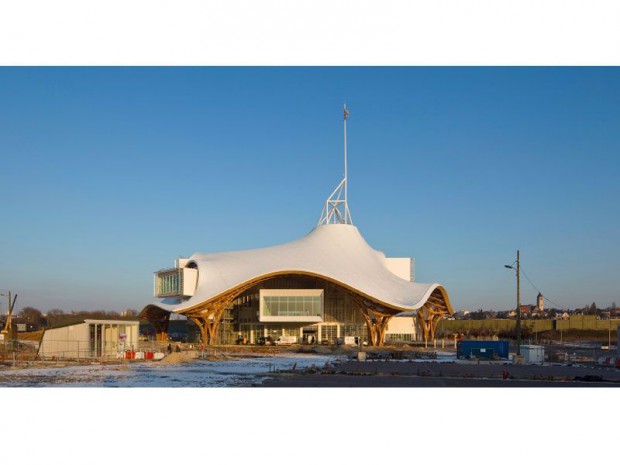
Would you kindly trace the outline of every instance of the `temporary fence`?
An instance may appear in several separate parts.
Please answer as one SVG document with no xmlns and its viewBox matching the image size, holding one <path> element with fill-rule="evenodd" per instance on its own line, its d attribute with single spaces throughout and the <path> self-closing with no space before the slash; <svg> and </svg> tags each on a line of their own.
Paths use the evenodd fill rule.
<svg viewBox="0 0 620 465">
<path fill-rule="evenodd" d="M 116 359 L 135 360 L 158 360 L 164 357 L 167 347 L 164 343 L 159 343 L 147 342 L 129 345 L 117 342 L 109 342 L 105 341 L 101 344 L 94 344 L 88 341 L 62 340 L 45 340 L 41 344 L 36 355 L 38 360 L 112 360 Z"/>
<path fill-rule="evenodd" d="M 601 365 L 608 366 L 612 366 L 616 368 L 620 368 L 620 358 L 618 357 L 602 357 L 598 359 L 598 364 Z"/>
</svg>

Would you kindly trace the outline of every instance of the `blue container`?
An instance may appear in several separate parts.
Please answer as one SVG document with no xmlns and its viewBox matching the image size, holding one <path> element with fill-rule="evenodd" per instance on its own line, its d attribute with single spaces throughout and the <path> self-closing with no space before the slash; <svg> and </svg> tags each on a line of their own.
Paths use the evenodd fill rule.
<svg viewBox="0 0 620 465">
<path fill-rule="evenodd" d="M 464 340 L 457 342 L 457 358 L 464 358 L 495 359 L 499 358 L 504 359 L 508 359 L 509 355 L 509 346 L 508 341 L 478 340 Z"/>
</svg>

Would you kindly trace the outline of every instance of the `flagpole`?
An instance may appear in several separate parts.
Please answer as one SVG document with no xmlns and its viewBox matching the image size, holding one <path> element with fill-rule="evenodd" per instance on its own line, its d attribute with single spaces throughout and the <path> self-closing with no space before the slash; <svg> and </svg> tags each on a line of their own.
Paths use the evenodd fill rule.
<svg viewBox="0 0 620 465">
<path fill-rule="evenodd" d="M 346 127 L 347 115 L 346 104 L 344 104 L 344 159 L 345 177 L 344 175 L 345 181 L 345 223 L 347 223 L 348 209 L 348 193 L 347 158 L 347 146 Z"/>
</svg>

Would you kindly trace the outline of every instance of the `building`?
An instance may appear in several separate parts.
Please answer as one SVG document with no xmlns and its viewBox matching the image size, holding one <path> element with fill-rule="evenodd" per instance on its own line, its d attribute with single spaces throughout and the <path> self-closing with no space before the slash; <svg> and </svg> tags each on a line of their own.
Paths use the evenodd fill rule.
<svg viewBox="0 0 620 465">
<path fill-rule="evenodd" d="M 521 353 L 523 356 L 523 360 L 525 364 L 530 364 L 543 363 L 545 358 L 544 351 L 544 347 L 539 345 L 521 345 L 520 348 Z"/>
<path fill-rule="evenodd" d="M 139 321 L 117 320 L 100 320 L 87 319 L 80 321 L 44 330 L 38 353 L 40 357 L 71 358 L 114 358 L 120 352 L 136 349 L 138 345 Z"/>
<path fill-rule="evenodd" d="M 176 261 L 174 267 L 156 272 L 154 278 L 154 295 L 163 300 L 147 305 L 140 314 L 155 326 L 159 340 L 167 340 L 170 315 L 174 313 L 187 316 L 200 328 L 202 341 L 206 344 L 229 343 L 241 337 L 254 344 L 262 338 L 288 336 L 300 342 L 333 343 L 352 335 L 376 346 L 383 345 L 387 333 L 389 340 L 410 340 L 417 337 L 433 341 L 438 322 L 453 311 L 446 290 L 438 283 L 424 284 L 415 282 L 414 260 L 410 258 L 389 258 L 369 246 L 352 222 L 347 196 L 346 141 L 346 122 L 348 114 L 345 109 L 345 176 L 326 201 L 318 225 L 305 236 L 285 244 L 253 250 L 205 254 L 198 253 Z"/>
</svg>

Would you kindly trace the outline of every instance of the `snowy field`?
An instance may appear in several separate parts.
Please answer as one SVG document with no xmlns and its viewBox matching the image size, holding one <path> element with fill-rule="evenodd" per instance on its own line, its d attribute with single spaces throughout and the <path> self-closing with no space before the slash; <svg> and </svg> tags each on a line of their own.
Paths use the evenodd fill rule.
<svg viewBox="0 0 620 465">
<path fill-rule="evenodd" d="M 0 370 L 0 387 L 230 387 L 234 386 L 241 387 L 259 384 L 268 377 L 270 372 L 281 370 L 290 370 L 294 365 L 299 369 L 315 365 L 320 368 L 327 362 L 332 363 L 337 359 L 333 356 L 327 356 L 297 354 L 293 355 L 270 357 L 258 357 L 219 361 L 196 360 L 195 362 L 175 365 L 166 365 L 155 362 L 134 363 L 123 365 L 99 365 L 56 367 L 16 370 Z"/>
</svg>

